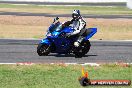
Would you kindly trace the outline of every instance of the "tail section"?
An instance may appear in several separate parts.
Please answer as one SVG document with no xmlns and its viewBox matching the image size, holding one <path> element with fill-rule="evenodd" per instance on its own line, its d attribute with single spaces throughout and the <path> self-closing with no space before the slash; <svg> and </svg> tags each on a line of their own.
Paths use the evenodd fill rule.
<svg viewBox="0 0 132 88">
<path fill-rule="evenodd" d="M 87 40 L 91 38 L 97 31 L 97 28 L 90 28 L 86 30 L 90 30 L 91 31 L 87 36 L 85 39 Z"/>
</svg>

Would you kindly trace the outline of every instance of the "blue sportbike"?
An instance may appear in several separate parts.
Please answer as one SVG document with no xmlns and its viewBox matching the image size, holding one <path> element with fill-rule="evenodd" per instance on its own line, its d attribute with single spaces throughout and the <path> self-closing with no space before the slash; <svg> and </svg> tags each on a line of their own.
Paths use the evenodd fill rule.
<svg viewBox="0 0 132 88">
<path fill-rule="evenodd" d="M 68 33 L 72 33 L 74 30 L 74 28 L 70 26 L 63 27 L 62 25 L 63 24 L 59 22 L 55 24 L 51 24 L 47 32 L 46 37 L 47 38 L 42 39 L 38 45 L 37 50 L 38 55 L 41 56 L 46 56 L 50 53 L 55 53 L 68 55 L 66 54 L 74 54 L 76 58 L 77 57 L 82 57 L 89 52 L 91 44 L 90 45 L 89 38 L 90 38 L 96 33 L 97 29 L 98 28 L 88 28 L 92 30 L 90 34 L 86 34 L 86 35 L 81 43 L 79 47 L 74 47 L 74 42 L 77 40 L 78 36 L 73 36 L 67 37 L 66 34 Z M 57 16 L 56 18 L 55 18 L 53 23 L 59 19 Z M 88 30 L 87 28 L 86 30 Z"/>
</svg>

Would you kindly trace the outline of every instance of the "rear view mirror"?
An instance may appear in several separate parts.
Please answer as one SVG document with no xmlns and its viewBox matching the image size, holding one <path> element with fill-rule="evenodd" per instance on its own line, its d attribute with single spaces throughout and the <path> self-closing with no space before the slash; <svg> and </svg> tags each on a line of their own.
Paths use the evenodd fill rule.
<svg viewBox="0 0 132 88">
<path fill-rule="evenodd" d="M 58 17 L 54 18 L 54 19 L 53 23 L 60 18 Z"/>
</svg>

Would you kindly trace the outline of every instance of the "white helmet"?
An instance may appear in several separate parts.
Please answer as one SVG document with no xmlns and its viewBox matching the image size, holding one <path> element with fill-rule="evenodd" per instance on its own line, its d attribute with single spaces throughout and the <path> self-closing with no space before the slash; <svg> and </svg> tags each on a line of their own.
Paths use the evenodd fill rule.
<svg viewBox="0 0 132 88">
<path fill-rule="evenodd" d="M 73 11 L 72 15 L 73 19 L 78 19 L 80 16 L 80 11 L 78 10 L 73 10 Z"/>
</svg>

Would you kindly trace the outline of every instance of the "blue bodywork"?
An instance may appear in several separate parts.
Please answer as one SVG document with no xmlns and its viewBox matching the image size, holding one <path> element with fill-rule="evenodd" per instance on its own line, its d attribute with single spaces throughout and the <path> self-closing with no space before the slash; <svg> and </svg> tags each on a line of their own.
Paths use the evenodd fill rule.
<svg viewBox="0 0 132 88">
<path fill-rule="evenodd" d="M 91 38 L 97 31 L 97 28 L 89 28 L 91 29 L 91 33 L 85 37 L 85 40 L 87 40 Z"/>
<path fill-rule="evenodd" d="M 46 35 L 46 38 L 41 40 L 40 44 L 41 43 L 42 44 L 46 44 L 50 46 L 52 46 L 53 50 L 53 51 L 50 52 L 57 53 L 66 53 L 70 51 L 71 47 L 72 44 L 73 46 L 73 44 L 77 38 L 75 37 L 70 38 L 66 38 L 65 35 L 67 33 L 71 33 L 75 30 L 71 27 L 66 27 L 62 28 L 62 24 L 61 23 L 54 25 L 55 24 L 51 24 L 51 26 L 50 26 Z M 86 36 L 84 40 L 87 40 L 95 34 L 97 30 L 97 28 L 92 28 L 92 32 L 87 36 Z"/>
</svg>

